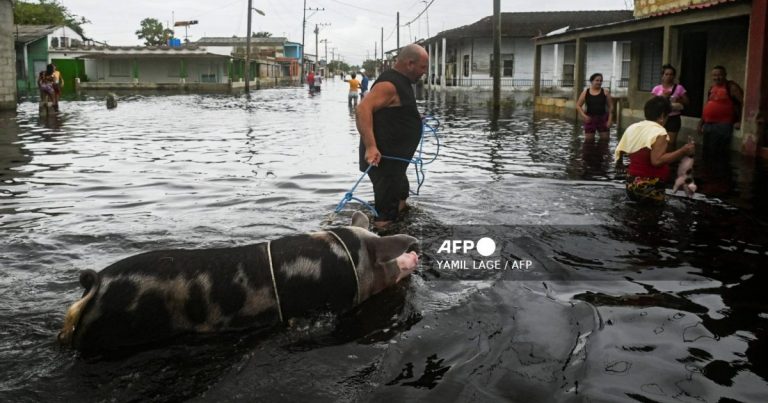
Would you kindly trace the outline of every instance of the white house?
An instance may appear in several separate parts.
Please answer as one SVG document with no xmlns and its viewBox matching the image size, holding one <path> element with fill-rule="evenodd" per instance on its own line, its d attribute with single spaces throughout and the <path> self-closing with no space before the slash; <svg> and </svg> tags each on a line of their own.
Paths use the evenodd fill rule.
<svg viewBox="0 0 768 403">
<path fill-rule="evenodd" d="M 508 89 L 527 89 L 533 86 L 535 46 L 534 39 L 552 32 L 562 32 L 581 27 L 599 25 L 632 19 L 632 11 L 561 11 L 557 12 L 524 12 L 502 13 L 501 34 L 501 65 L 502 87 Z M 423 42 L 430 55 L 427 82 L 430 86 L 439 88 L 452 87 L 492 88 L 491 66 L 493 55 L 492 18 L 489 16 L 469 25 L 441 32 Z M 606 41 L 589 43 L 587 60 L 587 71 L 602 73 L 607 86 L 617 88 L 626 83 L 622 76 L 622 67 L 626 61 L 624 52 L 626 45 L 622 42 Z M 541 79 L 544 87 L 551 88 L 571 87 L 584 84 L 574 83 L 574 47 L 553 45 L 542 49 L 542 64 Z"/>
</svg>

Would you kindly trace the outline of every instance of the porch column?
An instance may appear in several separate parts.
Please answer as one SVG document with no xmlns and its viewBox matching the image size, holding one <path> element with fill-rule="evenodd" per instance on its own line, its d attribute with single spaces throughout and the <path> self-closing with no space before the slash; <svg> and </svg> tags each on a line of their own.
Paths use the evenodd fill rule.
<svg viewBox="0 0 768 403">
<path fill-rule="evenodd" d="M 433 87 L 431 86 L 432 80 L 432 62 L 433 56 L 432 43 L 428 44 L 428 59 L 427 80 L 427 86 L 430 90 Z"/>
<path fill-rule="evenodd" d="M 180 59 L 180 69 L 179 73 L 180 77 L 180 83 L 185 83 L 186 81 L 186 64 L 184 58 Z"/>
<path fill-rule="evenodd" d="M 574 76 L 573 99 L 577 99 L 584 88 L 584 82 L 586 78 L 585 72 L 586 46 L 586 41 L 582 38 L 577 38 L 575 46 L 575 57 Z"/>
<path fill-rule="evenodd" d="M 470 54 L 469 65 L 469 85 L 472 86 L 473 82 L 472 82 L 474 70 L 474 37 L 472 37 Z"/>
<path fill-rule="evenodd" d="M 553 49 L 553 64 L 552 83 L 552 87 L 559 87 L 557 83 L 558 78 L 560 74 L 559 73 L 558 57 L 559 55 L 559 44 L 554 44 Z"/>
<path fill-rule="evenodd" d="M 662 64 L 672 64 L 679 68 L 679 63 L 677 63 L 677 52 L 678 34 L 678 30 L 670 25 L 665 25 L 663 33 Z"/>
<path fill-rule="evenodd" d="M 541 57 L 542 45 L 538 44 L 535 44 L 534 62 L 533 81 L 533 87 L 534 103 L 536 98 L 541 94 Z"/>
<path fill-rule="evenodd" d="M 441 56 L 442 56 L 441 78 L 441 87 L 445 88 L 446 84 L 446 79 L 445 75 L 446 71 L 446 37 L 442 38 L 442 52 Z"/>
<path fill-rule="evenodd" d="M 743 154 L 753 156 L 759 152 L 762 157 L 768 158 L 768 132 L 765 121 L 768 115 L 768 44 L 765 39 L 768 31 L 768 2 L 762 1 L 753 1 L 750 19 L 747 52 L 746 81 L 743 87 L 745 92 L 742 119 L 743 142 L 742 147 Z"/>
<path fill-rule="evenodd" d="M 133 81 L 134 83 L 138 83 L 139 76 L 139 72 L 138 63 L 136 59 L 133 59 L 132 62 L 132 73 Z"/>
<path fill-rule="evenodd" d="M 437 78 L 439 77 L 439 55 L 440 51 L 437 41 L 435 44 L 435 61 L 434 65 L 435 69 L 434 71 L 435 85 L 439 87 L 439 82 L 437 82 Z"/>
</svg>

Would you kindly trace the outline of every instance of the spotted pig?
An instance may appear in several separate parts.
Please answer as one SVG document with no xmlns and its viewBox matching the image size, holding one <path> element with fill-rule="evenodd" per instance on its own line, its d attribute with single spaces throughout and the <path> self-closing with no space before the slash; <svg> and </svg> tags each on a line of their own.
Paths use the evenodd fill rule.
<svg viewBox="0 0 768 403">
<path fill-rule="evenodd" d="M 84 351 L 107 350 L 159 341 L 187 333 L 208 333 L 267 326 L 318 310 L 345 311 L 410 275 L 419 263 L 415 252 L 406 252 L 419 241 L 408 235 L 379 236 L 368 231 L 369 220 L 360 212 L 353 214 L 352 225 L 313 233 L 290 236 L 268 242 L 236 247 L 194 250 L 163 250 L 144 253 L 123 259 L 98 272 L 86 269 L 80 273 L 80 282 L 85 290 L 83 296 L 68 309 L 58 339 L 60 343 Z"/>
</svg>

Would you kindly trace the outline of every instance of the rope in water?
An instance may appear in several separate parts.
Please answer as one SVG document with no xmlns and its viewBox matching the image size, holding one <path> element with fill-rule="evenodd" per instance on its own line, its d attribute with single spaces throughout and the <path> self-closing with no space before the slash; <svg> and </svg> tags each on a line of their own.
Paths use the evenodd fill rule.
<svg viewBox="0 0 768 403">
<path fill-rule="evenodd" d="M 440 122 L 437 118 L 430 116 L 426 116 L 422 118 L 422 125 L 418 150 L 418 156 L 408 159 L 391 156 L 381 156 L 384 159 L 396 160 L 414 164 L 415 168 L 417 183 L 416 191 L 410 190 L 410 194 L 415 195 L 419 195 L 420 189 L 425 179 L 424 166 L 434 162 L 439 154 L 440 142 L 437 132 L 440 126 Z M 378 213 L 376 209 L 364 200 L 354 196 L 354 193 L 357 187 L 374 166 L 370 164 L 354 185 L 343 197 L 335 209 L 335 213 L 339 213 L 346 205 L 349 201 L 354 200 L 358 202 L 371 211 L 374 217 L 378 217 Z M 429 131 L 434 136 L 436 143 L 436 150 L 434 156 L 426 161 L 422 158 L 424 154 L 423 149 L 424 145 L 425 131 Z"/>
</svg>

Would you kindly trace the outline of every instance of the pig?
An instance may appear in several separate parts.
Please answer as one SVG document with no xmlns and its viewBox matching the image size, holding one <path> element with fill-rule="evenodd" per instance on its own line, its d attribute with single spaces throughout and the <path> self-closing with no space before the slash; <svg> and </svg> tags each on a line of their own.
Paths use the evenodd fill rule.
<svg viewBox="0 0 768 403">
<path fill-rule="evenodd" d="M 692 197 L 696 191 L 697 187 L 693 180 L 692 172 L 694 160 L 690 157 L 687 156 L 682 158 L 679 164 L 677 174 L 678 175 L 673 187 L 673 193 L 675 193 L 681 189 L 685 192 L 688 197 Z"/>
<path fill-rule="evenodd" d="M 91 270 L 81 270 L 79 281 L 85 290 L 82 297 L 71 305 L 66 314 L 58 339 L 60 344 L 85 352 L 103 351 L 158 342 L 183 334 L 220 332 L 270 326 L 315 311 L 330 310 L 338 313 L 348 310 L 372 296 L 408 277 L 418 266 L 418 254 L 412 248 L 418 245 L 418 239 L 404 234 L 380 237 L 368 230 L 369 220 L 362 212 L 355 212 L 351 225 L 312 233 L 289 236 L 268 242 L 226 248 L 193 250 L 189 249 L 160 250 L 135 255 L 119 261 L 98 272 Z"/>
</svg>

